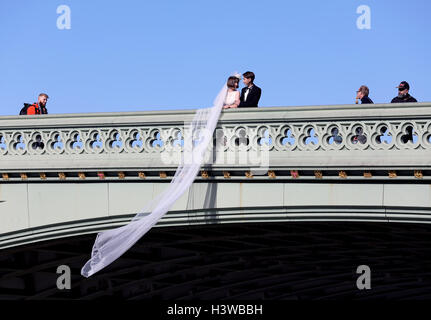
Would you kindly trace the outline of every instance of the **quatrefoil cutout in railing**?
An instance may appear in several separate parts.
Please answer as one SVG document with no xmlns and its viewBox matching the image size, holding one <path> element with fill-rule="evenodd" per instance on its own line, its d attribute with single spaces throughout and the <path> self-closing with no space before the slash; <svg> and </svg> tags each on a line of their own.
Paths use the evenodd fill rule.
<svg viewBox="0 0 431 320">
<path fill-rule="evenodd" d="M 242 128 L 240 128 L 237 132 L 235 139 L 234 137 L 234 142 L 235 146 L 240 147 L 245 147 L 249 146 L 250 140 L 247 134 L 246 129 Z"/>
<path fill-rule="evenodd" d="M 286 129 L 288 130 L 284 132 L 283 137 L 281 141 L 281 143 L 283 146 L 287 145 L 287 144 L 291 146 L 294 145 L 296 140 L 295 139 L 293 136 L 292 130 L 290 129 Z"/>
<path fill-rule="evenodd" d="M 150 139 L 150 145 L 154 148 L 162 148 L 164 144 L 164 143 L 161 139 L 161 134 L 160 132 L 156 132 L 154 135 L 154 137 L 151 141 Z"/>
<path fill-rule="evenodd" d="M 317 145 L 318 143 L 318 139 L 314 128 L 309 128 L 306 132 L 306 137 L 303 138 L 303 141 L 305 145 L 314 144 L 312 145 Z"/>
<path fill-rule="evenodd" d="M 406 127 L 404 133 L 406 134 L 401 135 L 401 142 L 405 144 L 409 142 L 414 144 L 418 141 L 418 137 L 414 130 L 413 126 L 410 125 Z"/>
<path fill-rule="evenodd" d="M 184 138 L 183 140 L 181 131 L 178 131 L 177 133 L 176 131 L 175 138 L 172 142 L 172 146 L 175 147 L 180 147 L 180 148 L 184 146 Z"/>
<path fill-rule="evenodd" d="M 91 141 L 90 142 L 90 147 L 93 149 L 101 149 L 103 147 L 103 143 L 100 134 L 99 135 L 98 133 L 93 136 Z"/>
<path fill-rule="evenodd" d="M 137 131 L 132 131 L 130 134 L 131 139 L 130 137 L 127 141 L 126 139 L 126 144 L 129 148 L 136 149 L 142 148 L 143 144 L 142 137 L 141 133 Z"/>
<path fill-rule="evenodd" d="M 379 134 L 376 138 L 376 142 L 380 144 L 380 143 L 391 144 L 393 139 L 388 128 L 386 126 L 382 126 L 380 129 L 380 136 Z"/>
<path fill-rule="evenodd" d="M 59 132 L 52 132 L 50 135 L 49 139 L 47 141 L 47 148 L 46 148 L 48 153 L 60 154 L 64 152 L 66 148 L 67 142 L 65 143 L 63 139 L 62 134 Z"/>
<path fill-rule="evenodd" d="M 44 141 L 43 143 L 42 135 L 39 133 L 35 133 L 37 134 L 34 134 L 29 142 L 29 146 L 31 146 L 31 149 L 35 151 L 39 152 L 44 149 L 45 145 Z"/>
<path fill-rule="evenodd" d="M 62 139 L 59 133 L 54 136 L 54 140 L 51 145 L 52 149 L 60 151 L 64 149 L 64 144 Z"/>
<path fill-rule="evenodd" d="M 337 144 L 341 144 L 343 140 L 342 136 L 339 133 L 339 129 L 335 127 L 331 129 L 331 135 L 328 139 L 327 141 L 330 145 L 334 143 Z"/>
<path fill-rule="evenodd" d="M 123 147 L 123 141 L 122 141 L 120 133 L 116 132 L 114 132 L 110 134 L 110 139 L 109 137 L 107 143 L 110 149 L 119 150 Z"/>
<path fill-rule="evenodd" d="M 364 144 L 367 142 L 367 138 L 362 127 L 358 126 L 360 127 L 356 127 L 356 128 L 354 131 L 355 135 L 352 136 L 351 141 L 352 144 L 356 144 L 361 143 L 359 144 Z"/>
<path fill-rule="evenodd" d="M 258 145 L 263 146 L 265 145 L 269 147 L 270 146 L 272 145 L 272 139 L 270 135 L 270 133 L 268 129 L 265 129 L 263 133 L 263 137 L 258 138 L 257 143 L 258 141 Z"/>
<path fill-rule="evenodd" d="M 225 133 L 224 129 L 219 128 L 215 130 L 215 133 L 213 142 L 213 146 L 219 151 L 224 150 L 227 148 L 227 143 L 228 139 Z"/>
<path fill-rule="evenodd" d="M 71 150 L 73 150 L 73 152 L 79 152 L 83 151 L 83 142 L 81 136 L 78 132 L 75 132 L 70 135 L 71 139 L 68 141 L 68 145 Z"/>
<path fill-rule="evenodd" d="M 0 153 L 4 154 L 5 153 L 7 152 L 7 146 L 5 142 L 6 142 L 6 141 L 3 135 L 0 135 Z"/>
<path fill-rule="evenodd" d="M 21 153 L 21 154 L 25 152 L 26 148 L 26 144 L 24 141 L 23 135 L 19 133 L 17 134 L 16 134 L 12 140 L 11 145 L 12 143 L 12 150 L 14 150 L 16 152 Z"/>
</svg>

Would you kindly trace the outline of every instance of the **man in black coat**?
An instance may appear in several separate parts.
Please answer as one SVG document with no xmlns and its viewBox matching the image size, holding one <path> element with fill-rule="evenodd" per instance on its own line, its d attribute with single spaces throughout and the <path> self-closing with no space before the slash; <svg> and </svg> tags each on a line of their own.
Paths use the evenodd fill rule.
<svg viewBox="0 0 431 320">
<path fill-rule="evenodd" d="M 402 103 L 413 102 L 417 102 L 417 100 L 409 94 L 409 85 L 406 81 L 402 81 L 399 86 L 397 86 L 399 92 L 398 96 L 392 99 L 391 103 Z M 413 142 L 413 127 L 409 125 L 406 129 L 406 134 L 400 137 L 403 143 L 407 143 L 409 141 Z"/>
<path fill-rule="evenodd" d="M 397 86 L 399 92 L 398 96 L 392 99 L 391 103 L 400 103 L 413 102 L 417 102 L 417 100 L 409 94 L 409 85 L 406 81 L 402 81 L 399 86 Z"/>
<path fill-rule="evenodd" d="M 358 100 L 361 99 L 361 104 L 373 104 L 373 101 L 368 97 L 369 93 L 369 89 L 367 86 L 363 85 L 362 85 L 357 92 L 356 101 L 357 104 L 358 102 Z"/>
<path fill-rule="evenodd" d="M 258 87 L 253 83 L 255 78 L 254 72 L 248 71 L 243 74 L 243 81 L 246 87 L 242 88 L 240 99 L 240 103 L 238 107 L 258 107 L 258 103 L 261 96 L 261 89 Z"/>
</svg>

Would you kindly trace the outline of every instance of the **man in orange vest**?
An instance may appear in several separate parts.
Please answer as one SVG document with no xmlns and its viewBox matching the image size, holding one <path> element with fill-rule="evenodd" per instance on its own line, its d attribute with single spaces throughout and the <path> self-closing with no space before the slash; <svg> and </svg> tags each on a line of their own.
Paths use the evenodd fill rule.
<svg viewBox="0 0 431 320">
<path fill-rule="evenodd" d="M 27 115 L 46 114 L 48 113 L 46 108 L 46 104 L 49 97 L 47 94 L 43 93 L 40 93 L 38 97 L 38 102 L 31 105 L 27 108 Z"/>
</svg>

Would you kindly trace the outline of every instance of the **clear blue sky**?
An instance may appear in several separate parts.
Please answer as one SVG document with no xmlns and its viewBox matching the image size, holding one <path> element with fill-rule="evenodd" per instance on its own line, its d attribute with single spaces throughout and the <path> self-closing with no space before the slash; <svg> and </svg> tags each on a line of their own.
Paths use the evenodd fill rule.
<svg viewBox="0 0 431 320">
<path fill-rule="evenodd" d="M 236 1 L 171 0 L 143 1 L 25 0 L 1 0 L 0 5 L 0 87 L 1 115 L 16 115 L 24 102 L 34 102 L 39 92 L 47 92 L 51 97 L 47 106 L 50 113 L 152 110 L 209 107 L 228 75 L 234 71 L 244 72 L 250 70 L 256 73 L 256 82 L 263 90 L 260 106 L 288 106 L 354 103 L 355 92 L 362 83 L 370 87 L 370 97 L 376 102 L 389 102 L 397 93 L 395 86 L 405 79 L 411 84 L 410 93 L 420 101 L 431 101 L 431 18 L 431 0 L 364 0 L 288 1 L 258 0 Z M 368 5 L 371 10 L 371 30 L 359 30 L 355 24 L 359 15 L 355 12 L 359 5 Z M 64 4 L 71 8 L 71 30 L 57 29 L 57 7 Z"/>
</svg>

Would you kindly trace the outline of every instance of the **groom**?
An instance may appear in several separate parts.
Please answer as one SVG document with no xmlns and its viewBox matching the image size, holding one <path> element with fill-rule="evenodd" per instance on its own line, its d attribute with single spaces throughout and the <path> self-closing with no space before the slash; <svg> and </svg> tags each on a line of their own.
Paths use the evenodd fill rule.
<svg viewBox="0 0 431 320">
<path fill-rule="evenodd" d="M 255 77 L 254 73 L 250 71 L 248 71 L 243 74 L 243 81 L 246 87 L 242 88 L 240 99 L 240 103 L 238 107 L 258 107 L 258 103 L 261 96 L 261 89 L 255 85 L 253 84 Z"/>
</svg>

